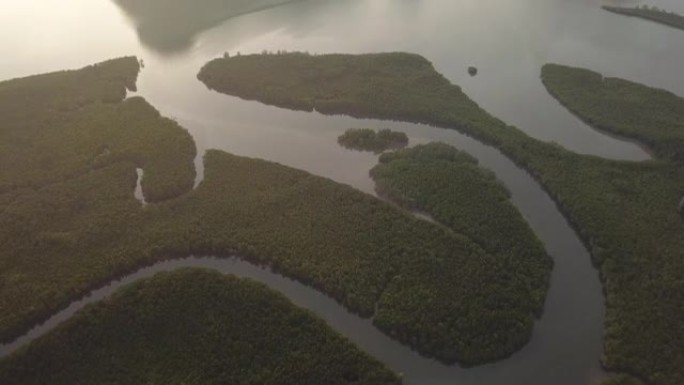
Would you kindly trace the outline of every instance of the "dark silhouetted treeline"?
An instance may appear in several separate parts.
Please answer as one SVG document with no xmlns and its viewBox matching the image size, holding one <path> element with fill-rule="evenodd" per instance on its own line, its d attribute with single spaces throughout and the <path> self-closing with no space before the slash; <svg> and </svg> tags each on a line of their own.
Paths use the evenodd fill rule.
<svg viewBox="0 0 684 385">
<path fill-rule="evenodd" d="M 83 309 L 51 333 L 35 341 L 31 345 L 0 362 L 0 380 L 3 385 L 84 384 L 198 384 L 340 384 L 379 385 L 400 384 L 399 378 L 374 359 L 356 348 L 353 344 L 335 332 L 322 320 L 310 313 L 296 307 L 283 296 L 258 283 L 199 269 L 186 269 L 160 274 L 124 287 L 109 298 Z"/>
</svg>

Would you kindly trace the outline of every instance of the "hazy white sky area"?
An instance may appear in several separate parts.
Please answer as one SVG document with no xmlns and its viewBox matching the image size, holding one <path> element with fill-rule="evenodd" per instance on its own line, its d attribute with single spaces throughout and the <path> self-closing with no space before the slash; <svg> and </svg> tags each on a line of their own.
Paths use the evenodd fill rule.
<svg viewBox="0 0 684 385">
<path fill-rule="evenodd" d="M 21 76 L 58 69 L 79 67 L 92 63 L 95 58 L 106 59 L 123 55 L 137 54 L 134 52 L 127 52 L 137 38 L 119 9 L 109 0 L 47 0 L 37 1 L 15 0 L 2 0 L 0 16 L 0 51 L 3 57 L 12 57 L 0 67 L 0 79 Z"/>
</svg>

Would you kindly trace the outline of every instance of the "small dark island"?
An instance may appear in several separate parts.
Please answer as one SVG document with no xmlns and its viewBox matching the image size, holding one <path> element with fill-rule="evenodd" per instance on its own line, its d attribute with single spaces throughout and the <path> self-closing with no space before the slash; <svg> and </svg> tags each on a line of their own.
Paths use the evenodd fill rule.
<svg viewBox="0 0 684 385">
<path fill-rule="evenodd" d="M 623 15 L 645 19 L 679 29 L 684 30 L 684 16 L 676 13 L 667 11 L 654 6 L 627 7 L 603 6 L 602 8 L 610 12 Z"/>
<path fill-rule="evenodd" d="M 342 135 L 338 137 L 338 143 L 342 146 L 349 149 L 379 153 L 392 149 L 400 149 L 408 146 L 409 138 L 405 133 L 384 129 L 377 131 L 367 128 L 360 128 L 356 129 L 349 129 Z"/>
</svg>

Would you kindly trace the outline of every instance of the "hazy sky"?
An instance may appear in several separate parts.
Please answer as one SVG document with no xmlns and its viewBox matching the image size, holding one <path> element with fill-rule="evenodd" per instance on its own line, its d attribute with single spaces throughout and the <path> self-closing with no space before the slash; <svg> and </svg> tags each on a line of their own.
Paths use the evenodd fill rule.
<svg viewBox="0 0 684 385">
<path fill-rule="evenodd" d="M 104 59 L 127 54 L 138 54 L 129 50 L 137 38 L 120 11 L 111 1 L 105 0 L 2 0 L 2 12 L 0 12 L 0 51 L 5 59 L 0 67 L 0 79 L 21 76 L 63 68 L 70 68 L 83 66 L 97 59 Z"/>
</svg>

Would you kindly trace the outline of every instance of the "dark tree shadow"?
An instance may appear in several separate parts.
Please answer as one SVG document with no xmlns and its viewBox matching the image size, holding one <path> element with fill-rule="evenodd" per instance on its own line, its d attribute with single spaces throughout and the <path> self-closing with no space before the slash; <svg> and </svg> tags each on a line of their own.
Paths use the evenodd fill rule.
<svg viewBox="0 0 684 385">
<path fill-rule="evenodd" d="M 136 29 L 139 39 L 144 46 L 158 53 L 165 55 L 170 55 L 184 51 L 192 47 L 197 35 L 233 17 L 259 11 L 292 2 L 297 0 L 205 0 L 198 2 L 183 0 L 113 0 L 129 18 Z"/>
</svg>

